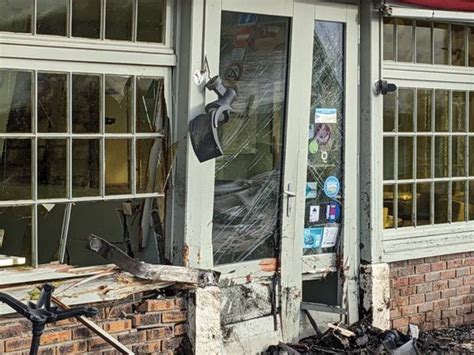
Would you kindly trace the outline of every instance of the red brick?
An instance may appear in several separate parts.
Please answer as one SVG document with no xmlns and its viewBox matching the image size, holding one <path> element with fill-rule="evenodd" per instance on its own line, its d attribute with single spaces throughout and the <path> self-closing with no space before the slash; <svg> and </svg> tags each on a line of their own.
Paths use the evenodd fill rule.
<svg viewBox="0 0 474 355">
<path fill-rule="evenodd" d="M 395 309 L 390 310 L 390 319 L 395 319 L 400 317 L 401 315 L 400 310 L 399 308 L 395 308 Z"/>
<path fill-rule="evenodd" d="M 455 308 L 449 309 L 443 309 L 441 310 L 442 318 L 447 318 L 451 317 L 456 316 L 456 310 Z"/>
<path fill-rule="evenodd" d="M 468 267 L 464 267 L 456 269 L 456 277 L 458 277 L 469 276 L 471 273 L 471 269 L 468 265 Z"/>
<path fill-rule="evenodd" d="M 173 337 L 175 338 L 170 338 L 162 340 L 161 349 L 164 350 L 174 350 L 178 348 L 181 343 L 183 338 L 181 337 Z"/>
<path fill-rule="evenodd" d="M 129 319 L 125 319 L 123 320 L 117 320 L 104 323 L 101 324 L 102 327 L 106 332 L 111 333 L 121 332 L 132 329 L 132 321 Z"/>
<path fill-rule="evenodd" d="M 103 350 L 111 346 L 109 344 L 104 340 L 102 338 L 96 337 L 88 340 L 88 350 L 91 351 Z"/>
<path fill-rule="evenodd" d="M 431 282 L 427 282 L 417 285 L 417 293 L 422 294 L 423 294 L 434 291 L 433 290 L 433 286 Z"/>
<path fill-rule="evenodd" d="M 447 318 L 443 318 L 445 319 L 435 320 L 433 321 L 433 325 L 435 329 L 443 329 L 448 327 L 449 325 L 449 319 Z"/>
<path fill-rule="evenodd" d="M 441 296 L 444 300 L 445 299 L 452 297 L 455 297 L 456 295 L 456 289 L 446 289 L 441 291 Z"/>
<path fill-rule="evenodd" d="M 71 330 L 65 330 L 61 331 L 58 331 L 46 332 L 42 335 L 41 340 L 41 345 L 48 345 L 48 344 L 64 342 L 70 340 L 71 340 Z"/>
<path fill-rule="evenodd" d="M 430 321 L 437 320 L 441 319 L 441 310 L 437 310 L 435 311 L 430 311 L 426 312 L 425 316 L 427 321 Z"/>
<path fill-rule="evenodd" d="M 455 270 L 446 270 L 441 272 L 441 278 L 442 280 L 451 279 L 455 277 Z"/>
<path fill-rule="evenodd" d="M 423 273 L 427 273 L 431 271 L 431 264 L 427 263 L 423 264 L 417 265 L 415 267 L 415 272 L 418 274 Z"/>
<path fill-rule="evenodd" d="M 474 285 L 474 275 L 469 275 L 471 276 L 467 276 L 463 278 L 464 282 L 464 285 Z"/>
<path fill-rule="evenodd" d="M 407 286 L 408 284 L 408 277 L 398 277 L 391 280 L 392 284 L 392 287 L 398 288 L 399 287 Z"/>
<path fill-rule="evenodd" d="M 446 268 L 446 262 L 444 261 L 438 261 L 440 262 L 435 262 L 431 264 L 431 269 L 432 271 L 436 271 L 445 270 Z"/>
<path fill-rule="evenodd" d="M 423 294 L 415 294 L 417 295 L 410 296 L 409 299 L 409 303 L 410 305 L 415 304 L 421 303 L 425 301 L 425 295 Z"/>
<path fill-rule="evenodd" d="M 425 258 L 425 262 L 428 263 L 433 263 L 441 260 L 441 257 L 440 256 L 436 256 L 434 257 L 429 257 Z"/>
<path fill-rule="evenodd" d="M 451 316 L 453 317 L 449 317 L 449 324 L 450 326 L 461 325 L 464 323 L 464 316 Z"/>
<path fill-rule="evenodd" d="M 440 299 L 441 295 L 441 292 L 439 291 L 433 291 L 435 292 L 430 292 L 425 294 L 425 300 L 428 302 Z"/>
<path fill-rule="evenodd" d="M 135 354 L 139 354 L 156 353 L 156 352 L 161 350 L 161 341 L 154 341 L 134 346 L 133 345 L 132 349 Z"/>
<path fill-rule="evenodd" d="M 464 302 L 465 304 L 470 303 L 474 303 L 474 294 L 468 294 L 470 295 L 466 295 L 462 296 L 464 297 Z"/>
<path fill-rule="evenodd" d="M 156 312 L 166 310 L 170 310 L 174 309 L 175 305 L 175 300 L 173 299 L 149 299 L 139 305 L 138 310 L 140 312 Z"/>
<path fill-rule="evenodd" d="M 431 284 L 433 284 L 433 289 L 434 291 L 446 289 L 448 288 L 448 280 L 441 280 L 439 281 L 435 281 Z"/>
<path fill-rule="evenodd" d="M 185 298 L 179 297 L 175 299 L 175 307 L 180 310 L 184 310 L 186 308 L 186 304 L 184 299 Z"/>
<path fill-rule="evenodd" d="M 449 301 L 446 299 L 439 299 L 441 300 L 433 301 L 433 309 L 435 310 L 442 309 L 440 310 L 448 308 L 449 304 Z"/>
<path fill-rule="evenodd" d="M 55 355 L 56 353 L 56 347 L 52 346 L 50 347 L 40 346 L 40 347 L 38 351 L 38 355 Z"/>
<path fill-rule="evenodd" d="M 456 291 L 457 295 L 467 295 L 471 293 L 471 286 L 469 285 L 465 285 L 467 286 L 462 286 L 457 288 Z"/>
<path fill-rule="evenodd" d="M 424 283 L 425 281 L 424 275 L 416 275 L 408 277 L 408 281 L 410 285 L 415 285 Z"/>
<path fill-rule="evenodd" d="M 450 307 L 462 305 L 464 304 L 465 296 L 456 296 L 458 297 L 453 297 L 449 299 L 449 305 Z"/>
<path fill-rule="evenodd" d="M 14 337 L 21 336 L 22 330 L 21 326 L 17 324 L 13 325 L 10 325 L 0 326 L 0 339 L 12 338 Z"/>
<path fill-rule="evenodd" d="M 88 338 L 94 336 L 95 334 L 88 329 L 84 327 L 79 327 L 81 328 L 73 329 L 72 332 L 72 339 L 79 339 Z"/>
<path fill-rule="evenodd" d="M 174 334 L 175 336 L 180 335 L 182 335 L 186 333 L 187 331 L 187 325 L 185 324 L 176 324 L 174 328 Z"/>
<path fill-rule="evenodd" d="M 408 287 L 403 287 L 399 289 L 400 293 L 400 296 L 408 296 L 412 295 L 416 293 L 416 286 L 406 286 Z"/>
<path fill-rule="evenodd" d="M 409 264 L 408 263 L 407 261 L 396 261 L 398 262 L 394 262 L 390 264 L 390 268 L 400 268 L 405 267 Z"/>
<path fill-rule="evenodd" d="M 162 323 L 178 322 L 187 320 L 187 315 L 186 311 L 171 311 L 169 312 L 163 312 L 162 315 Z"/>
<path fill-rule="evenodd" d="M 413 260 L 408 260 L 408 265 L 418 265 L 424 263 L 424 259 L 411 259 Z"/>
<path fill-rule="evenodd" d="M 421 313 L 422 313 L 433 310 L 433 303 L 431 302 L 424 302 L 426 303 L 419 304 L 418 307 L 418 312 Z"/>
<path fill-rule="evenodd" d="M 409 322 L 412 324 L 420 325 L 424 323 L 425 321 L 425 315 L 423 314 L 417 314 L 417 315 L 409 317 Z"/>
<path fill-rule="evenodd" d="M 441 274 L 438 270 L 438 272 L 433 272 L 425 274 L 425 279 L 427 282 L 436 281 L 441 279 Z"/>
<path fill-rule="evenodd" d="M 459 287 L 463 285 L 463 281 L 464 280 L 455 278 L 456 279 L 452 279 L 448 280 L 448 284 L 449 288 L 455 288 Z"/>
<path fill-rule="evenodd" d="M 474 312 L 472 312 L 472 313 L 464 315 L 464 324 L 470 324 L 474 322 Z"/>
<path fill-rule="evenodd" d="M 61 345 L 57 347 L 58 354 L 63 355 L 77 353 L 83 353 L 87 352 L 87 343 L 84 339 L 83 341 L 79 341 L 71 342 L 64 344 Z"/>
<path fill-rule="evenodd" d="M 160 327 L 155 329 L 147 330 L 147 340 L 151 340 L 160 339 L 172 336 L 173 334 L 173 328 L 170 326 L 166 327 Z"/>
<path fill-rule="evenodd" d="M 406 267 L 398 269 L 397 272 L 398 276 L 403 277 L 403 276 L 407 276 L 415 274 L 415 266 L 406 266 Z"/>
<path fill-rule="evenodd" d="M 133 307 L 131 303 L 126 303 L 128 304 L 121 304 L 103 308 L 104 319 L 121 318 L 133 313 Z"/>
<path fill-rule="evenodd" d="M 409 301 L 408 302 L 408 297 L 399 297 L 392 299 L 392 308 L 396 308 L 401 306 L 405 306 L 408 305 Z"/>
<path fill-rule="evenodd" d="M 118 337 L 118 341 L 126 345 L 140 343 L 146 341 L 146 331 L 139 331 L 133 330 L 125 334 L 119 334 Z"/>
<path fill-rule="evenodd" d="M 466 304 L 456 308 L 456 311 L 457 315 L 463 315 L 471 313 L 472 307 L 472 305 L 470 304 Z"/>
<path fill-rule="evenodd" d="M 29 349 L 31 340 L 30 337 L 25 337 L 21 338 L 9 339 L 5 341 L 5 352 L 13 352 L 25 349 Z"/>
<path fill-rule="evenodd" d="M 412 315 L 417 313 L 417 306 L 415 305 L 408 305 L 410 306 L 405 306 L 401 307 L 401 312 L 403 316 Z"/>
<path fill-rule="evenodd" d="M 402 318 L 394 319 L 392 323 L 393 324 L 393 328 L 397 328 L 396 329 L 408 326 L 409 322 L 409 318 L 407 317 Z"/>
<path fill-rule="evenodd" d="M 139 314 L 131 316 L 132 323 L 133 327 L 148 325 L 159 324 L 161 321 L 161 313 L 148 313 L 146 314 Z"/>
<path fill-rule="evenodd" d="M 449 269 L 458 268 L 462 266 L 463 266 L 463 264 L 462 259 L 456 259 L 452 260 L 448 260 L 447 263 L 447 268 Z"/>
</svg>

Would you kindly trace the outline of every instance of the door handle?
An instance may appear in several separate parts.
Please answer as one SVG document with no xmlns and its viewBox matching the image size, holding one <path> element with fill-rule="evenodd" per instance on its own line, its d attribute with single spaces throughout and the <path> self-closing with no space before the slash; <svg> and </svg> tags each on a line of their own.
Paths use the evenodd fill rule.
<svg viewBox="0 0 474 355">
<path fill-rule="evenodd" d="M 288 183 L 287 188 L 288 189 L 284 190 L 284 194 L 286 195 L 287 199 L 287 217 L 290 217 L 291 212 L 292 208 L 292 199 L 296 197 L 296 193 L 292 191 L 292 188 L 291 183 L 292 182 Z"/>
</svg>

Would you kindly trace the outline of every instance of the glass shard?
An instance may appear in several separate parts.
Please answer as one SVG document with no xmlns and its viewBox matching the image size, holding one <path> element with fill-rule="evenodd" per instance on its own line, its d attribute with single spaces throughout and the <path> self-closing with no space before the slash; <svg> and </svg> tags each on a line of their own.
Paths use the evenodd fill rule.
<svg viewBox="0 0 474 355">
<path fill-rule="evenodd" d="M 130 133 L 132 128 L 132 100 L 133 96 L 132 91 L 132 78 L 125 76 L 115 76 L 107 75 L 105 78 L 105 129 L 106 133 Z"/>
</svg>

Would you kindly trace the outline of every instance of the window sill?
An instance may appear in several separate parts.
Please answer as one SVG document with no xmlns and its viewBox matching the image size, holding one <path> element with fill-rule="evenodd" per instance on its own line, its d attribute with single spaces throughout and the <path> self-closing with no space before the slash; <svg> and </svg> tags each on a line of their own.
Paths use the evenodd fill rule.
<svg viewBox="0 0 474 355">
<path fill-rule="evenodd" d="M 382 235 L 382 253 L 380 256 L 381 262 L 390 262 L 436 256 L 457 253 L 474 251 L 474 223 L 470 222 L 458 222 L 449 224 L 426 227 L 401 228 L 396 230 L 385 230 Z"/>
</svg>

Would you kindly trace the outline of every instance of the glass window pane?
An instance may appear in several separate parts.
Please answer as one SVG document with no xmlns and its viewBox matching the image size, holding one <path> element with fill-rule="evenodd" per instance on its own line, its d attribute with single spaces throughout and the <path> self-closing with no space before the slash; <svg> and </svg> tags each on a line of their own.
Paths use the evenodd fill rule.
<svg viewBox="0 0 474 355">
<path fill-rule="evenodd" d="M 449 92 L 442 90 L 436 90 L 435 93 L 435 131 L 440 132 L 447 132 L 449 127 L 449 103 L 448 105 L 449 97 Z"/>
<path fill-rule="evenodd" d="M 160 132 L 161 128 L 156 126 L 156 121 L 161 104 L 159 99 L 160 97 L 160 90 L 162 90 L 162 79 L 150 78 L 141 77 L 143 78 L 137 78 L 136 119 L 136 131 L 140 133 Z"/>
<path fill-rule="evenodd" d="M 459 92 L 453 91 L 452 96 L 452 130 L 455 132 L 466 132 L 466 96 L 465 92 Z"/>
<path fill-rule="evenodd" d="M 413 62 L 413 54 L 414 49 L 413 36 L 413 20 L 399 18 L 396 20 L 397 26 L 397 37 L 398 57 L 398 61 L 405 62 Z"/>
<path fill-rule="evenodd" d="M 417 132 L 427 132 L 431 131 L 432 113 L 432 90 L 422 89 L 418 89 L 417 92 Z"/>
<path fill-rule="evenodd" d="M 452 139 L 452 176 L 466 176 L 465 165 L 465 157 L 466 153 L 465 146 L 465 136 L 453 136 Z"/>
<path fill-rule="evenodd" d="M 66 198 L 67 196 L 66 188 L 67 162 L 67 141 L 64 139 L 38 139 L 38 199 L 53 198 Z"/>
<path fill-rule="evenodd" d="M 469 220 L 474 220 L 474 180 L 470 180 L 469 183 Z"/>
<path fill-rule="evenodd" d="M 398 130 L 401 132 L 412 132 L 414 129 L 413 125 L 414 103 L 414 89 L 406 89 L 400 88 L 398 95 Z"/>
<path fill-rule="evenodd" d="M 460 25 L 451 25 L 452 43 L 451 64 L 457 66 L 465 66 L 466 42 L 465 31 L 465 27 Z"/>
<path fill-rule="evenodd" d="M 383 167 L 384 177 L 383 175 L 384 180 L 393 180 L 394 178 L 394 138 L 392 137 L 384 137 L 384 147 L 383 145 L 384 153 L 384 163 Z"/>
<path fill-rule="evenodd" d="M 474 137 L 469 137 L 469 174 L 470 176 L 474 176 L 474 158 L 473 160 L 474 154 Z M 473 202 L 474 204 L 474 199 Z"/>
<path fill-rule="evenodd" d="M 32 74 L 28 72 L 5 70 L 0 70 L 0 133 L 27 133 L 31 132 L 32 122 Z"/>
<path fill-rule="evenodd" d="M 161 181 L 160 171 L 161 159 L 163 158 L 160 153 L 160 139 L 137 139 L 136 143 L 137 167 L 136 165 L 137 173 L 137 192 L 140 193 L 163 192 L 163 181 Z"/>
<path fill-rule="evenodd" d="M 468 27 L 469 33 L 469 66 L 473 67 L 474 65 L 474 27 L 470 27 L 469 29 Z"/>
<path fill-rule="evenodd" d="M 146 42 L 155 42 L 159 43 L 163 42 L 164 11 L 164 0 L 138 0 L 138 8 L 137 41 Z"/>
<path fill-rule="evenodd" d="M 434 199 L 435 205 L 435 224 L 446 223 L 448 222 L 448 200 L 449 202 L 448 193 L 449 190 L 447 182 L 436 182 L 435 185 L 435 195 Z"/>
<path fill-rule="evenodd" d="M 469 130 L 470 132 L 474 132 L 474 92 L 470 92 L 469 95 Z"/>
<path fill-rule="evenodd" d="M 36 0 L 37 14 L 36 30 L 38 34 L 66 36 L 67 34 L 67 0 Z"/>
<path fill-rule="evenodd" d="M 19 257 L 17 259 L 10 259 L 12 265 L 20 264 L 20 265 L 25 263 L 30 264 L 32 255 L 31 242 L 32 238 L 31 236 L 32 210 L 31 206 L 22 206 L 18 207 L 0 207 L 0 218 L 1 232 L 3 235 L 2 241 L 0 243 L 0 255 L 5 256 Z"/>
<path fill-rule="evenodd" d="M 465 214 L 466 212 L 466 195 L 465 191 L 466 185 L 466 181 L 453 181 L 452 184 L 452 222 L 459 222 L 467 220 Z"/>
<path fill-rule="evenodd" d="M 100 38 L 101 0 L 72 0 L 72 37 L 81 37 L 97 39 Z"/>
<path fill-rule="evenodd" d="M 402 227 L 413 226 L 413 184 L 400 184 L 398 187 L 398 227 Z"/>
<path fill-rule="evenodd" d="M 225 154 L 216 159 L 213 228 L 214 265 L 275 256 L 275 237 L 279 230 L 279 211 L 283 144 L 283 126 L 286 102 L 289 25 L 289 18 L 283 17 L 223 12 L 222 17 L 220 64 L 220 73 L 226 87 L 235 87 L 238 91 L 229 122 L 221 127 L 221 143 Z M 239 20 L 254 21 L 252 28 L 254 34 L 264 31 L 271 31 L 269 37 L 253 42 L 242 41 L 241 48 L 234 48 L 234 38 L 243 28 L 238 26 Z M 241 56 L 242 64 L 245 69 L 238 78 L 226 76 L 226 71 L 235 61 L 236 54 Z M 340 45 L 339 32 L 332 34 L 331 40 L 336 50 Z M 337 81 L 339 64 L 331 62 L 331 73 L 336 73 L 331 80 Z M 322 61 L 320 69 L 326 72 L 328 68 L 327 62 Z M 320 60 L 326 58 L 320 53 Z"/>
<path fill-rule="evenodd" d="M 32 176 L 31 165 L 32 145 L 30 139 L 0 139 L 0 200 L 19 200 L 32 198 L 31 184 Z"/>
<path fill-rule="evenodd" d="M 434 64 L 448 65 L 449 41 L 449 27 L 447 24 L 435 23 L 434 24 L 433 34 L 434 38 Z"/>
<path fill-rule="evenodd" d="M 98 139 L 74 139 L 72 142 L 72 192 L 74 197 L 91 196 L 98 196 L 100 193 L 100 144 Z"/>
<path fill-rule="evenodd" d="M 416 21 L 416 62 L 419 63 L 427 63 L 427 64 L 431 63 L 431 22 L 420 21 Z"/>
<path fill-rule="evenodd" d="M 383 96 L 383 126 L 385 132 L 390 132 L 395 130 L 395 112 L 396 94 L 394 93 L 390 93 L 388 94 Z"/>
<path fill-rule="evenodd" d="M 394 60 L 394 23 L 393 18 L 384 17 L 383 22 L 384 20 L 383 31 L 383 59 L 386 60 Z"/>
<path fill-rule="evenodd" d="M 398 179 L 413 179 L 413 137 L 398 137 Z"/>
<path fill-rule="evenodd" d="M 417 214 L 416 225 L 418 226 L 431 224 L 431 183 L 420 183 L 416 185 L 417 191 L 416 197 L 417 199 Z"/>
<path fill-rule="evenodd" d="M 33 7 L 32 6 L 32 0 L 0 0 L 0 31 L 28 33 L 32 32 L 31 24 Z"/>
<path fill-rule="evenodd" d="M 431 137 L 419 136 L 417 138 L 417 179 L 430 178 L 431 176 Z"/>
<path fill-rule="evenodd" d="M 116 0 L 110 1 L 110 0 L 106 2 L 106 21 L 105 38 L 116 40 L 125 40 L 129 41 L 132 40 L 133 24 L 133 8 L 134 0 Z"/>
<path fill-rule="evenodd" d="M 100 76 L 86 75 L 72 75 L 72 126 L 73 133 L 99 133 L 100 125 L 99 126 L 100 114 L 100 86 Z"/>
<path fill-rule="evenodd" d="M 48 205 L 48 209 L 41 204 L 38 208 L 38 253 L 39 263 L 42 264 L 59 261 L 59 245 L 61 237 L 63 221 L 65 209 L 65 204 L 55 204 L 52 208 Z"/>
<path fill-rule="evenodd" d="M 116 194 L 127 194 L 131 193 L 130 166 L 130 140 L 124 139 L 105 139 L 105 191 L 107 195 Z"/>
<path fill-rule="evenodd" d="M 449 173 L 449 168 L 448 164 L 449 160 L 449 150 L 448 137 L 435 137 L 435 177 L 447 177 Z"/>
<path fill-rule="evenodd" d="M 37 77 L 38 83 L 38 132 L 67 132 L 67 118 L 68 114 L 67 99 L 68 95 L 67 84 L 67 74 L 38 73 Z"/>
<path fill-rule="evenodd" d="M 105 78 L 105 129 L 106 133 L 127 133 L 131 132 L 132 120 L 132 78 L 124 76 L 113 76 L 107 75 Z"/>
<path fill-rule="evenodd" d="M 383 201 L 384 205 L 383 210 L 383 219 L 384 229 L 390 229 L 394 228 L 394 185 L 384 185 L 383 190 Z"/>
</svg>

